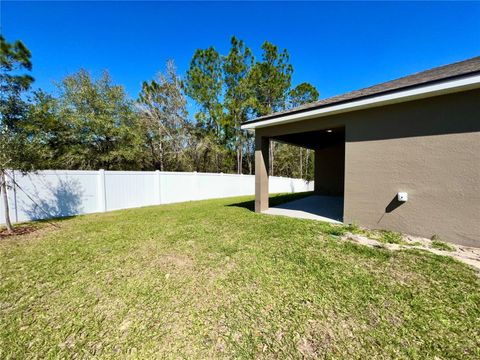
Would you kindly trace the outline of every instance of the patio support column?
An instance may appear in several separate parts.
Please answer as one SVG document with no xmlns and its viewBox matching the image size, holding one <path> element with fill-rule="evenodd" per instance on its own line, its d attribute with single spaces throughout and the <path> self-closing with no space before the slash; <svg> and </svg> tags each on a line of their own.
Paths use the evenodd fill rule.
<svg viewBox="0 0 480 360">
<path fill-rule="evenodd" d="M 268 172 L 269 164 L 269 155 L 270 139 L 256 134 L 255 137 L 255 212 L 261 212 L 268 209 L 269 205 L 269 193 L 268 186 L 269 176 Z"/>
</svg>

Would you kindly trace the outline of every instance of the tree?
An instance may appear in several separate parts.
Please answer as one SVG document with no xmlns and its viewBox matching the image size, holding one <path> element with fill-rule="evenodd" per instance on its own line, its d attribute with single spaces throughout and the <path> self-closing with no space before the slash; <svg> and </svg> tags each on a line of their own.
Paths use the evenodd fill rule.
<svg viewBox="0 0 480 360">
<path fill-rule="evenodd" d="M 313 179 L 314 175 L 313 158 L 313 154 L 310 149 L 305 149 L 301 147 L 294 147 L 284 144 L 282 144 L 277 152 L 277 158 L 281 158 L 285 168 L 279 170 L 283 174 L 288 174 L 287 176 L 299 177 L 309 180 Z M 305 82 L 300 84 L 288 92 L 288 107 L 292 108 L 316 101 L 318 100 L 319 94 L 318 90 L 311 84 Z M 286 158 L 282 157 L 286 154 Z"/>
<path fill-rule="evenodd" d="M 29 89 L 34 79 L 29 74 L 18 74 L 23 71 L 30 71 L 32 67 L 31 58 L 31 53 L 23 43 L 17 40 L 13 43 L 8 43 L 0 34 L 0 148 L 0 190 L 3 200 L 6 226 L 9 233 L 13 233 L 13 228 L 10 221 L 7 188 L 7 177 L 6 168 L 14 168 L 27 171 L 32 168 L 34 164 L 31 157 L 36 153 L 31 151 L 31 144 L 28 138 L 22 131 L 20 124 L 25 118 L 28 112 L 29 105 L 22 97 Z"/>
<path fill-rule="evenodd" d="M 290 108 L 296 107 L 304 104 L 311 103 L 318 100 L 319 94 L 318 90 L 312 85 L 305 82 L 300 84 L 290 91 L 288 97 L 288 102 Z"/>
<path fill-rule="evenodd" d="M 65 126 L 63 135 L 66 143 L 59 162 L 64 168 L 85 169 L 128 169 L 137 170 L 142 168 L 145 161 L 146 148 L 144 138 L 145 130 L 139 120 L 139 116 L 135 109 L 134 102 L 128 99 L 122 86 L 113 84 L 109 74 L 105 71 L 100 79 L 94 81 L 86 70 L 81 70 L 75 74 L 67 76 L 58 86 L 59 93 L 56 116 L 62 121 Z"/>
<path fill-rule="evenodd" d="M 41 146 L 42 151 L 38 153 L 37 168 L 47 168 L 51 169 L 60 168 L 66 168 L 62 158 L 69 152 L 69 148 L 72 144 L 72 140 L 73 134 L 69 122 L 64 120 L 59 114 L 59 102 L 56 98 L 42 90 L 38 90 L 33 92 L 31 104 L 27 117 L 22 124 L 23 131 L 27 134 L 30 139 L 34 140 L 37 145 Z"/>
<path fill-rule="evenodd" d="M 250 76 L 250 81 L 254 84 L 255 98 L 255 111 L 257 116 L 261 116 L 269 114 L 273 112 L 284 110 L 286 106 L 287 95 L 291 85 L 291 77 L 293 72 L 293 68 L 289 61 L 289 56 L 286 48 L 279 53 L 278 47 L 267 41 L 262 44 L 263 55 L 262 53 L 262 61 L 257 61 L 252 69 Z M 274 165 L 275 143 L 272 142 L 270 146 L 270 175 L 274 175 Z"/>
<path fill-rule="evenodd" d="M 213 131 L 219 140 L 223 136 L 222 132 L 223 118 L 223 108 L 221 101 L 223 84 L 222 75 L 222 60 L 220 54 L 212 47 L 205 49 L 197 49 L 191 61 L 190 66 L 187 72 L 185 86 L 186 94 L 197 102 L 200 106 L 200 111 L 195 114 L 197 120 L 208 132 Z"/>
<path fill-rule="evenodd" d="M 191 127 L 188 139 L 188 145 L 186 151 L 187 158 L 191 160 L 191 169 L 200 172 L 230 172 L 234 165 L 231 154 L 226 147 L 219 143 L 215 134 L 211 132 L 207 132 L 197 123 L 196 125 Z"/>
<path fill-rule="evenodd" d="M 29 144 L 41 145 L 40 160 L 36 158 L 36 165 L 51 168 L 82 169 L 134 169 L 187 170 L 225 172 L 248 170 L 252 174 L 254 143 L 251 135 L 241 131 L 241 124 L 254 116 L 259 116 L 315 100 L 319 94 L 311 84 L 304 83 L 291 90 L 292 66 L 287 52 L 268 42 L 262 45 L 262 58 L 256 62 L 250 49 L 239 39 L 232 37 L 230 51 L 223 57 L 212 47 L 195 51 L 184 84 L 177 74 L 173 62 L 168 62 L 166 70 L 153 80 L 144 82 L 137 102 L 128 99 L 122 86 L 114 84 L 107 71 L 98 79 L 93 79 L 87 71 L 82 70 L 63 79 L 57 86 L 58 91 L 53 95 L 40 91 L 33 92 L 30 103 L 25 106 L 28 116 L 22 116 L 18 127 Z M 271 148 L 271 175 L 274 169 L 274 149 L 278 149 L 278 158 L 287 162 L 275 167 L 275 175 L 309 176 L 311 156 L 288 146 L 274 143 Z M 187 95 L 197 103 L 196 121 L 187 120 L 186 99 Z"/>
<path fill-rule="evenodd" d="M 253 136 L 241 130 L 241 124 L 254 116 L 262 116 L 313 101 L 318 98 L 318 91 L 311 84 L 303 83 L 291 90 L 291 82 L 293 68 L 289 61 L 289 53 L 266 41 L 262 46 L 262 58 L 256 62 L 250 49 L 239 39 L 232 37 L 230 50 L 226 56 L 220 56 L 213 47 L 196 51 L 187 72 L 185 89 L 188 96 L 197 102 L 199 110 L 195 115 L 197 125 L 192 127 L 188 153 L 194 158 L 195 169 L 219 171 L 222 169 L 231 170 L 226 164 L 232 162 L 231 156 L 235 156 L 236 170 L 240 174 L 243 169 L 244 159 L 251 174 L 254 150 Z M 295 176 L 309 176 L 311 167 L 309 163 L 311 156 L 308 151 L 272 142 L 270 149 L 270 174 L 296 174 Z M 277 148 L 281 150 L 279 154 L 287 163 L 276 168 L 274 156 Z M 192 149 L 198 149 L 191 154 Z"/>
<path fill-rule="evenodd" d="M 293 70 L 292 66 L 289 62 L 289 56 L 286 48 L 279 53 L 278 47 L 267 41 L 262 44 L 263 55 L 262 53 L 262 61 L 257 61 L 253 67 L 250 76 L 251 80 L 254 85 L 255 95 L 255 110 L 257 116 L 261 116 L 285 109 L 288 90 L 290 89 Z"/>
<path fill-rule="evenodd" d="M 243 44 L 245 43 L 234 36 L 231 39 L 231 48 L 229 53 L 224 59 L 223 64 L 224 80 L 226 88 L 224 99 L 224 104 L 226 112 L 226 136 L 228 139 L 232 138 L 234 147 L 236 152 L 237 171 L 238 175 L 242 173 L 243 148 L 248 135 L 240 129 L 242 123 L 248 120 L 248 114 L 253 105 L 253 91 L 249 76 L 253 63 L 253 56 L 250 49 Z"/>
<path fill-rule="evenodd" d="M 186 100 L 182 91 L 182 81 L 176 73 L 175 63 L 171 60 L 167 62 L 165 73 L 158 74 L 158 80 L 153 80 L 150 82 L 144 82 L 139 97 L 140 108 L 146 125 L 147 133 L 147 140 L 153 159 L 155 168 L 159 168 L 162 171 L 166 169 L 171 170 L 181 170 L 180 157 L 185 145 L 187 132 L 187 117 Z"/>
</svg>

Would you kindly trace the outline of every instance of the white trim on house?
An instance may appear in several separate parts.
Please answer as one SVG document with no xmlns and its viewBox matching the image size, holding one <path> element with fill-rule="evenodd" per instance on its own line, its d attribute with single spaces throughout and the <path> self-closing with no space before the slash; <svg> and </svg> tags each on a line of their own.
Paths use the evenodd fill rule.
<svg viewBox="0 0 480 360">
<path fill-rule="evenodd" d="M 287 123 L 295 122 L 303 120 L 365 109 L 414 100 L 452 93 L 479 88 L 480 88 L 480 75 L 476 75 L 457 79 L 443 81 L 435 84 L 420 86 L 413 89 L 401 90 L 388 94 L 381 94 L 365 99 L 355 100 L 342 104 L 327 106 L 298 113 L 288 114 L 271 119 L 267 119 L 251 123 L 247 123 L 241 126 L 241 129 L 248 130 Z"/>
</svg>

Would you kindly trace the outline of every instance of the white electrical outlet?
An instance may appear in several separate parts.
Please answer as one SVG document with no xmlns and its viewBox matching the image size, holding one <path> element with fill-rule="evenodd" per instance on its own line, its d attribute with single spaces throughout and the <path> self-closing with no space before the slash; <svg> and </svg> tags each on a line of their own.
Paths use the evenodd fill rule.
<svg viewBox="0 0 480 360">
<path fill-rule="evenodd" d="M 400 202 L 407 202 L 408 200 L 408 193 L 406 192 L 398 192 L 397 196 L 397 200 Z"/>
</svg>

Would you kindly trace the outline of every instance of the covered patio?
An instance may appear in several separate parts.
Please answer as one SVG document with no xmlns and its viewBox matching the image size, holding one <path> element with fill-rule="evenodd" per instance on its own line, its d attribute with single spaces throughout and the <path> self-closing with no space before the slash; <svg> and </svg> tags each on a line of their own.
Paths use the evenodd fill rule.
<svg viewBox="0 0 480 360">
<path fill-rule="evenodd" d="M 255 211 L 268 214 L 319 220 L 334 223 L 343 223 L 345 163 L 345 127 L 339 126 L 319 130 L 299 132 L 275 135 L 267 137 L 256 136 L 256 192 Z M 315 155 L 314 188 L 315 195 L 270 208 L 268 202 L 268 170 L 271 141 L 281 142 L 314 150 Z"/>
</svg>

